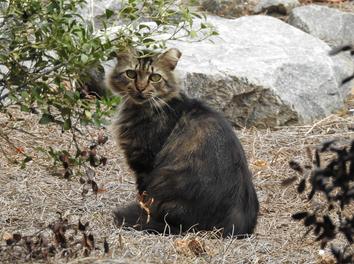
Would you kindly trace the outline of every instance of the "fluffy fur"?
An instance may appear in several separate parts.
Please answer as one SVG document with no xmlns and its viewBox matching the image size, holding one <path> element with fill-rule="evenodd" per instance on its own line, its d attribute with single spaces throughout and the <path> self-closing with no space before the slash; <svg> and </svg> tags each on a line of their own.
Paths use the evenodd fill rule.
<svg viewBox="0 0 354 264">
<path fill-rule="evenodd" d="M 160 233 L 178 234 L 190 230 L 206 230 L 221 229 L 223 236 L 246 234 L 252 233 L 256 224 L 259 207 L 257 196 L 252 181 L 244 151 L 229 122 L 219 113 L 210 108 L 200 101 L 187 97 L 180 89 L 174 70 L 181 55 L 177 49 L 171 49 L 157 56 L 139 59 L 130 52 L 118 54 L 118 64 L 108 79 L 108 83 L 112 90 L 123 97 L 118 116 L 114 123 L 117 140 L 125 155 L 128 164 L 135 173 L 137 189 L 142 199 L 140 204 L 136 201 L 124 207 L 118 207 L 114 212 L 115 221 L 118 226 L 122 225 L 140 230 L 148 230 Z"/>
</svg>

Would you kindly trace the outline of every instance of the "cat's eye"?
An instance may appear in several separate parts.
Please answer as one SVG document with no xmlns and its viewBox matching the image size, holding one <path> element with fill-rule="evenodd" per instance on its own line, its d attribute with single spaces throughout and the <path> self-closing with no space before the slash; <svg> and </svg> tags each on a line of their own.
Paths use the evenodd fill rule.
<svg viewBox="0 0 354 264">
<path fill-rule="evenodd" d="M 162 78 L 160 74 L 159 74 L 154 73 L 149 76 L 151 77 L 149 77 L 152 82 L 159 82 L 161 79 Z"/>
<path fill-rule="evenodd" d="M 132 70 L 127 70 L 126 73 L 127 77 L 131 79 L 135 79 L 137 75 L 136 71 Z"/>
</svg>

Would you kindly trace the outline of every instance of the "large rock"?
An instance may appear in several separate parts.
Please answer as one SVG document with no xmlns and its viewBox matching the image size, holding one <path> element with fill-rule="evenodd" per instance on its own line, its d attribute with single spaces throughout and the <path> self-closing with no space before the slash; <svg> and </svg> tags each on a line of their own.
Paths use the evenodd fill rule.
<svg viewBox="0 0 354 264">
<path fill-rule="evenodd" d="M 215 17 L 209 17 L 209 21 L 215 25 L 220 35 L 209 40 L 198 43 L 176 42 L 169 42 L 169 46 L 177 47 L 182 51 L 183 55 L 178 65 L 187 92 L 193 96 L 201 98 L 217 109 L 223 111 L 232 123 L 239 127 L 249 126 L 268 127 L 311 122 L 315 119 L 323 118 L 335 110 L 343 106 L 343 101 L 350 90 L 348 86 L 340 86 L 341 80 L 353 73 L 354 67 L 351 58 L 341 54 L 334 57 L 328 57 L 329 46 L 320 40 L 275 18 L 266 16 L 250 16 L 232 20 Z"/>
<path fill-rule="evenodd" d="M 350 44 L 354 45 L 354 13 L 343 12 L 333 8 L 329 8 L 325 6 L 313 5 L 305 5 L 307 6 L 298 7 L 292 10 L 288 22 L 292 25 L 310 34 L 323 40 L 331 46 L 345 45 Z"/>
</svg>

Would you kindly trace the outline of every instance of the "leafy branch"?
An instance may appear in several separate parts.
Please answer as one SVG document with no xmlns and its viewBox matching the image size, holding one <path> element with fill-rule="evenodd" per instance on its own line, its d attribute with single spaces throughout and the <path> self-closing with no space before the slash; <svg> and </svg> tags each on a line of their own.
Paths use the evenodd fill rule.
<svg viewBox="0 0 354 264">
<path fill-rule="evenodd" d="M 194 20 L 203 18 L 183 6 L 177 6 L 173 0 L 135 0 L 123 1 L 119 10 L 106 9 L 105 14 L 97 19 L 103 27 L 96 29 L 92 21 L 86 21 L 81 15 L 79 9 L 85 6 L 86 0 L 55 0 L 51 1 L 33 0 L 1 0 L 0 19 L 0 113 L 10 116 L 9 109 L 15 106 L 25 113 L 40 115 L 39 123 L 43 125 L 55 124 L 64 132 L 72 133 L 72 139 L 78 153 L 81 147 L 75 140 L 75 133 L 81 131 L 81 126 L 88 125 L 105 126 L 116 107 L 120 102 L 120 98 L 113 96 L 105 89 L 103 79 L 105 75 L 102 63 L 115 57 L 117 51 L 130 47 L 153 51 L 165 48 L 167 39 L 182 39 L 189 36 L 196 40 L 200 40 L 214 34 L 211 26 L 205 24 L 195 25 Z M 117 21 L 118 27 L 108 27 L 112 20 Z M 59 157 L 52 155 L 53 159 L 59 161 Z"/>
</svg>

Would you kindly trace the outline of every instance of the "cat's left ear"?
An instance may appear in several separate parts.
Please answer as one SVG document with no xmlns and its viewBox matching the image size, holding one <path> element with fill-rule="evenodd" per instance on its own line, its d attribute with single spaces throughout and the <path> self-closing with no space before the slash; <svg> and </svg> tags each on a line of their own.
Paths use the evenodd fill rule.
<svg viewBox="0 0 354 264">
<path fill-rule="evenodd" d="M 176 66 L 178 61 L 182 54 L 179 50 L 175 48 L 171 48 L 159 56 L 157 62 L 172 71 L 174 70 Z"/>
</svg>

